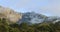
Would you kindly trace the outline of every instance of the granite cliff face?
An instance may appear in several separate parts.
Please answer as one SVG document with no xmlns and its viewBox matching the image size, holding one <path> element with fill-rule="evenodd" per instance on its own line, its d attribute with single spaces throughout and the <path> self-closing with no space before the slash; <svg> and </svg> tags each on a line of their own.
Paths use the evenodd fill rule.
<svg viewBox="0 0 60 32">
<path fill-rule="evenodd" d="M 9 8 L 7 8 L 0 6 L 0 14 L 1 14 L 0 16 L 2 17 L 1 15 L 4 15 L 3 17 L 9 19 L 11 22 L 17 22 L 20 18 L 21 20 L 22 14 L 18 13 L 13 10 Z"/>
</svg>

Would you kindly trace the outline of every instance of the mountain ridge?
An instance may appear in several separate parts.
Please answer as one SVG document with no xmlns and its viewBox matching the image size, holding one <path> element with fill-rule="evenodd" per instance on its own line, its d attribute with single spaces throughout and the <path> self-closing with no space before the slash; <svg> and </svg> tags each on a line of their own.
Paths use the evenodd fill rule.
<svg viewBox="0 0 60 32">
<path fill-rule="evenodd" d="M 49 17 L 45 15 L 36 13 L 35 12 L 31 12 L 21 13 L 15 12 L 13 9 L 7 8 L 0 6 L 0 17 L 9 19 L 10 21 L 11 22 L 20 24 L 24 22 L 28 23 L 29 24 L 36 24 L 46 22 L 46 23 L 50 23 L 56 21 L 54 22 L 59 22 L 55 20 L 59 20 L 60 22 L 60 17 L 54 17 L 56 16 Z"/>
</svg>

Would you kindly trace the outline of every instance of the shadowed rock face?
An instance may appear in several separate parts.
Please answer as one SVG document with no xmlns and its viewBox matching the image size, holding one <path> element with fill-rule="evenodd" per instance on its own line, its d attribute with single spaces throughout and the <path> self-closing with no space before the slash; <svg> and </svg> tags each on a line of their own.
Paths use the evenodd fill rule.
<svg viewBox="0 0 60 32">
<path fill-rule="evenodd" d="M 22 20 L 21 18 L 18 22 L 20 25 L 21 21 L 23 23 L 24 22 L 30 24 L 35 24 L 42 23 L 43 22 L 46 17 L 47 19 L 47 16 L 40 14 L 33 12 L 26 12 L 28 13 L 24 13 L 22 16 Z"/>
<path fill-rule="evenodd" d="M 22 14 L 15 12 L 13 12 L 15 11 L 9 8 L 7 8 L 0 6 L 0 14 L 3 14 L 5 17 L 6 18 L 10 20 L 12 22 L 17 22 L 20 18 L 21 20 Z"/>
</svg>

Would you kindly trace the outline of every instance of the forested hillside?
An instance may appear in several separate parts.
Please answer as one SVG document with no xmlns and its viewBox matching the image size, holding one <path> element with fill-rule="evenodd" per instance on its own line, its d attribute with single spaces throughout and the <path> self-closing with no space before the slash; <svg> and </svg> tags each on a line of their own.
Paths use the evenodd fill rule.
<svg viewBox="0 0 60 32">
<path fill-rule="evenodd" d="M 49 23 L 41 23 L 43 24 L 39 23 L 41 24 L 36 24 L 28 25 L 27 23 L 23 23 L 19 25 L 15 23 L 13 24 L 9 24 L 7 19 L 3 18 L 1 19 L 0 17 L 0 32 L 60 32 L 60 21 L 54 24 L 52 23 L 47 24 Z"/>
</svg>

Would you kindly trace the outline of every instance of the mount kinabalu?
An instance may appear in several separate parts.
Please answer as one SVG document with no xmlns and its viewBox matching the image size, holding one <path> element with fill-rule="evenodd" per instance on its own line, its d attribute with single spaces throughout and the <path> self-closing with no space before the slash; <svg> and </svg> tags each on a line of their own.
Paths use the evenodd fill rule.
<svg viewBox="0 0 60 32">
<path fill-rule="evenodd" d="M 60 22 L 60 17 L 53 17 L 55 16 L 51 17 L 48 17 L 44 15 L 33 12 L 20 13 L 18 13 L 13 10 L 9 8 L 7 8 L 0 6 L 0 17 L 2 18 L 6 18 L 10 20 L 10 22 L 21 24 L 21 23 L 25 22 L 29 24 L 36 24 L 44 22 L 50 23 L 53 22 L 59 22 L 57 21 L 55 20 L 59 20 Z"/>
<path fill-rule="evenodd" d="M 21 22 L 34 23 L 39 23 L 43 22 L 46 17 L 45 15 L 38 14 L 33 12 L 21 13 L 13 12 L 15 11 L 9 8 L 7 8 L 0 6 L 0 14 L 5 15 L 3 17 L 3 18 L 7 18 L 8 19 L 12 22 L 16 23 L 17 21 L 20 25 Z M 1 16 L 2 15 L 0 15 L 0 16 Z"/>
</svg>

